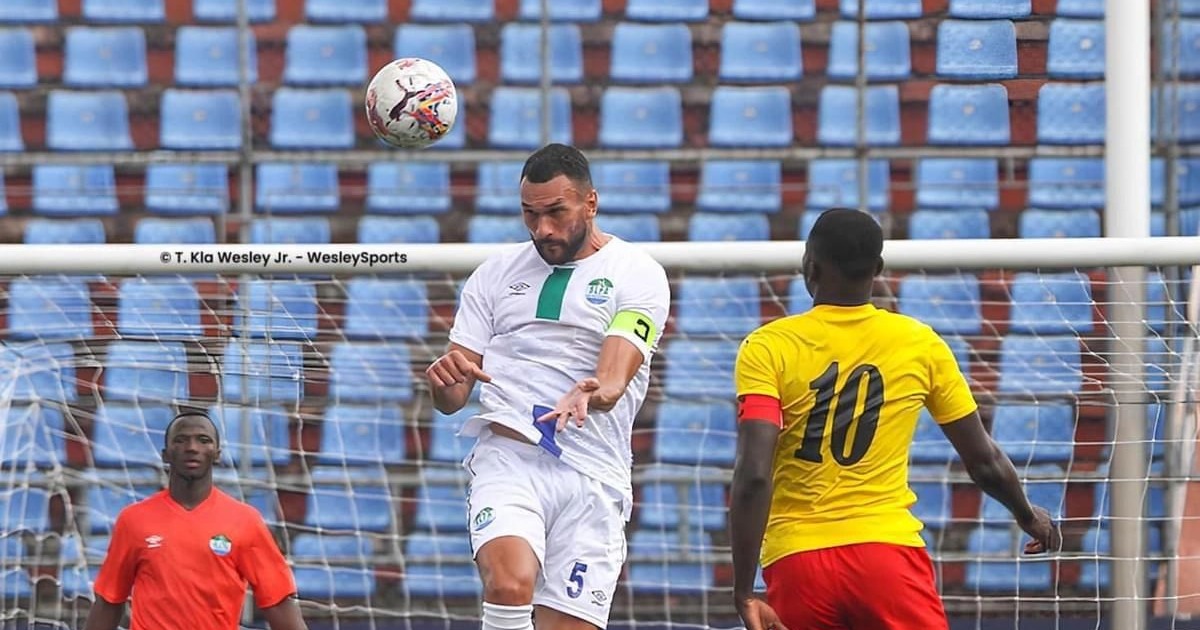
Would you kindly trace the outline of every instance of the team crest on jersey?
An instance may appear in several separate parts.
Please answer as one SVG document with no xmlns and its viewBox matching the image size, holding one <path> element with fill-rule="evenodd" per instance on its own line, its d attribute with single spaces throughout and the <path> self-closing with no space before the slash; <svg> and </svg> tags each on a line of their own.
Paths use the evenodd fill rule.
<svg viewBox="0 0 1200 630">
<path fill-rule="evenodd" d="M 614 285 L 608 278 L 597 278 L 588 283 L 586 291 L 586 297 L 587 301 L 593 304 L 603 304 L 608 301 Z"/>
<path fill-rule="evenodd" d="M 232 542 L 228 537 L 222 534 L 218 534 L 210 539 L 209 546 L 213 553 L 219 556 L 226 556 L 232 551 Z"/>
<path fill-rule="evenodd" d="M 475 531 L 479 531 L 485 528 L 495 520 L 493 509 L 489 507 L 485 507 L 475 516 L 473 523 L 473 527 Z"/>
</svg>

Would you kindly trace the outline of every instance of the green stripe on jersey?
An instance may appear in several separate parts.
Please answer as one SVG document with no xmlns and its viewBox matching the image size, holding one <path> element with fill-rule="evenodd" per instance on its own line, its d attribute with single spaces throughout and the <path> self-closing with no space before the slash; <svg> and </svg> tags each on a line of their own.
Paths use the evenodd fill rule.
<svg viewBox="0 0 1200 630">
<path fill-rule="evenodd" d="M 536 313 L 536 318 L 556 321 L 560 319 L 564 295 L 574 268 L 556 268 L 545 280 L 539 295 Z"/>
</svg>

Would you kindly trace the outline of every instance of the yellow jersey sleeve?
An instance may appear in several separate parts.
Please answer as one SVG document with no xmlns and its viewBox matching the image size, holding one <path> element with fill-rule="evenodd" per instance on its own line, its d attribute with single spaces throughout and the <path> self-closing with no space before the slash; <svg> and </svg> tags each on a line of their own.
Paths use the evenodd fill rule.
<svg viewBox="0 0 1200 630">
<path fill-rule="evenodd" d="M 757 394 L 780 398 L 779 383 L 779 369 L 776 364 L 777 359 L 771 351 L 770 344 L 753 335 L 744 340 L 740 346 L 734 369 L 736 392 L 738 397 L 750 394 Z"/>
<path fill-rule="evenodd" d="M 930 376 L 931 387 L 926 402 L 926 406 L 934 420 L 939 424 L 946 424 L 964 417 L 977 410 L 978 406 L 974 398 L 966 379 L 960 370 L 952 351 L 942 338 L 931 330 L 927 332 L 930 338 L 929 342 Z"/>
</svg>

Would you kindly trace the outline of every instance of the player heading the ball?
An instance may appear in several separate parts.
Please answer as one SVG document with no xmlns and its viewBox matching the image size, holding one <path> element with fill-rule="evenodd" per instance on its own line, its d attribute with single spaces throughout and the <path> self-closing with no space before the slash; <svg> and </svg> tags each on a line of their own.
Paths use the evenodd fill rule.
<svg viewBox="0 0 1200 630">
<path fill-rule="evenodd" d="M 436 409 L 450 414 L 464 407 L 476 382 L 481 380 L 480 413 L 463 424 L 462 434 L 479 438 L 463 464 L 471 475 L 468 504 L 471 544 L 484 587 L 482 624 L 483 630 L 529 630 L 535 614 L 539 630 L 605 628 L 625 555 L 624 529 L 632 508 L 631 427 L 647 393 L 651 359 L 668 315 L 670 299 L 666 270 L 643 250 L 600 230 L 594 225 L 599 202 L 586 157 L 573 147 L 553 143 L 533 153 L 525 163 L 520 180 L 521 213 L 532 240 L 506 248 L 485 261 L 469 277 L 462 290 L 447 352 L 426 369 Z"/>
<path fill-rule="evenodd" d="M 943 630 L 948 627 L 930 559 L 919 533 L 923 525 L 908 509 L 916 500 L 908 485 L 909 451 L 920 411 L 925 406 L 959 454 L 975 484 L 1010 509 L 1020 527 L 1034 539 L 1025 546 L 1027 554 L 1059 549 L 1062 537 L 1046 510 L 1029 504 L 1013 465 L 982 425 L 976 403 L 949 347 L 930 327 L 912 318 L 879 309 L 870 303 L 874 279 L 883 269 L 881 229 L 869 215 L 849 208 L 824 211 L 813 226 L 801 263 L 806 286 L 815 301 L 811 311 L 765 324 L 742 341 L 735 367 L 739 428 L 730 510 L 735 606 L 749 630 L 829 628 L 860 630 Z M 766 603 L 752 595 L 756 566 L 760 561 L 767 586 Z"/>
</svg>

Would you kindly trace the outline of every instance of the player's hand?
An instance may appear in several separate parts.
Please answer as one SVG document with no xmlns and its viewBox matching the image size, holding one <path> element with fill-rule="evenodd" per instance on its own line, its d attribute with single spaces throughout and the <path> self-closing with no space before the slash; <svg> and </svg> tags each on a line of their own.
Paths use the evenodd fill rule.
<svg viewBox="0 0 1200 630">
<path fill-rule="evenodd" d="M 735 604 L 738 612 L 747 630 L 787 630 L 772 607 L 764 601 L 756 597 L 736 597 Z"/>
<path fill-rule="evenodd" d="M 1024 546 L 1024 554 L 1038 554 L 1048 552 L 1056 552 L 1062 549 L 1062 538 L 1060 529 L 1051 517 L 1048 511 L 1038 506 L 1033 506 L 1033 517 L 1027 522 L 1019 524 L 1022 529 L 1033 538 Z"/>
<path fill-rule="evenodd" d="M 427 378 L 433 387 L 446 388 L 465 383 L 472 377 L 487 384 L 493 379 L 459 350 L 450 350 L 431 364 L 425 371 Z"/>
<path fill-rule="evenodd" d="M 586 418 L 591 394 L 600 388 L 600 381 L 594 377 L 588 377 L 577 382 L 557 403 L 551 411 L 537 418 L 536 422 L 543 422 L 556 419 L 556 432 L 563 431 L 569 421 L 574 420 L 577 427 L 582 427 Z"/>
</svg>

